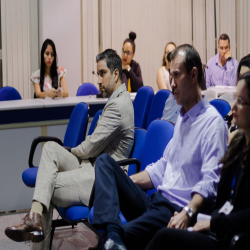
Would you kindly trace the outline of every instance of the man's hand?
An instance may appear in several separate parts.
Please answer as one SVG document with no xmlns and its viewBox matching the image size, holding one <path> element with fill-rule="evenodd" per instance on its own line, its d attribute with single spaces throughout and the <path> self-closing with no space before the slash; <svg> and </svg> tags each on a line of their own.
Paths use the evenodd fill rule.
<svg viewBox="0 0 250 250">
<path fill-rule="evenodd" d="M 193 230 L 194 231 L 198 232 L 199 231 L 209 231 L 210 229 L 210 220 L 201 220 L 203 221 L 199 221 L 194 225 Z"/>
<path fill-rule="evenodd" d="M 227 58 L 232 58 L 232 55 L 230 51 L 227 51 L 224 56 L 226 61 L 229 59 Z"/>
<path fill-rule="evenodd" d="M 183 229 L 187 229 L 187 227 L 188 227 L 191 220 L 191 219 L 183 209 L 180 213 L 176 212 L 175 212 L 173 217 L 171 218 L 169 223 L 167 227 L 170 228 Z"/>
</svg>

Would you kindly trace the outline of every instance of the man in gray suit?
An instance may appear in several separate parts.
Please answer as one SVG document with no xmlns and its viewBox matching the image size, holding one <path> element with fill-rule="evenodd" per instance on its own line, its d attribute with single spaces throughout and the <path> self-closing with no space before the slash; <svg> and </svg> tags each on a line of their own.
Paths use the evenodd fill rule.
<svg viewBox="0 0 250 250">
<path fill-rule="evenodd" d="M 69 152 L 58 144 L 54 142 L 48 142 L 44 145 L 38 171 L 35 190 L 31 210 L 26 216 L 20 225 L 9 227 L 5 230 L 6 235 L 13 240 L 18 241 L 24 241 L 28 240 L 41 243 L 31 244 L 31 249 L 49 249 L 50 237 L 46 237 L 50 232 L 53 210 L 53 205 L 63 207 L 68 207 L 76 205 L 88 205 L 93 183 L 95 178 L 94 165 L 96 157 L 102 153 L 107 153 L 116 160 L 121 160 L 128 157 L 132 149 L 134 138 L 134 112 L 130 96 L 121 80 L 122 74 L 122 65 L 121 60 L 115 51 L 109 49 L 96 56 L 98 80 L 100 91 L 104 97 L 109 98 L 108 102 L 105 106 L 102 114 L 92 135 L 87 137 L 80 145 L 74 148 Z"/>
</svg>

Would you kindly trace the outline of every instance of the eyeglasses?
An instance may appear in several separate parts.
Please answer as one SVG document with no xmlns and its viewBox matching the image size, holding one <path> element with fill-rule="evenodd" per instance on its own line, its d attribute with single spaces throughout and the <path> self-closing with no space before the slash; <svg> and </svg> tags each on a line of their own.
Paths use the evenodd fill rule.
<svg viewBox="0 0 250 250">
<path fill-rule="evenodd" d="M 233 97 L 236 104 L 236 105 L 241 107 L 247 105 L 245 106 L 250 106 L 250 103 L 246 102 L 239 96 L 236 96 L 238 95 L 234 93 Z"/>
<path fill-rule="evenodd" d="M 129 51 L 127 51 L 123 48 L 122 47 L 122 52 L 125 56 L 127 53 L 127 56 L 132 56 L 133 53 Z"/>
</svg>

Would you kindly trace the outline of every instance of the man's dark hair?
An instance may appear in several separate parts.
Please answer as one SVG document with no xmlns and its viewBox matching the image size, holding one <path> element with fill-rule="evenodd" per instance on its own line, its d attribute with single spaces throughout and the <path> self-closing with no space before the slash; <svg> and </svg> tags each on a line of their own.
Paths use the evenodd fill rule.
<svg viewBox="0 0 250 250">
<path fill-rule="evenodd" d="M 219 44 L 219 40 L 228 40 L 228 41 L 230 45 L 230 39 L 228 35 L 224 33 L 222 34 L 221 34 L 218 40 L 218 44 Z"/>
<path fill-rule="evenodd" d="M 106 49 L 105 51 L 101 53 L 96 56 L 96 61 L 97 63 L 102 60 L 105 60 L 106 63 L 108 68 L 110 69 L 111 75 L 115 69 L 118 69 L 119 73 L 119 79 L 122 80 L 122 64 L 120 56 L 117 54 L 115 50 L 111 49 Z"/>
<path fill-rule="evenodd" d="M 198 71 L 198 82 L 200 89 L 205 83 L 204 75 L 203 71 L 201 59 L 199 55 L 199 54 L 194 47 L 188 44 L 184 44 L 177 47 L 177 48 L 170 53 L 169 57 L 170 61 L 173 61 L 179 51 L 181 51 L 185 52 L 184 65 L 187 72 L 189 75 L 194 66 L 195 67 L 196 67 Z"/>
</svg>

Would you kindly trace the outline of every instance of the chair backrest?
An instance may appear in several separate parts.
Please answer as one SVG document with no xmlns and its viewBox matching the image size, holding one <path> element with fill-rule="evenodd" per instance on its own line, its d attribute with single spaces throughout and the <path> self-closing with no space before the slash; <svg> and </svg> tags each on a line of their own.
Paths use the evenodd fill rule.
<svg viewBox="0 0 250 250">
<path fill-rule="evenodd" d="M 132 156 L 131 154 L 130 158 L 135 158 L 140 161 L 141 161 L 143 149 L 144 147 L 146 136 L 146 130 L 141 128 L 135 128 L 134 143 L 132 151 Z M 136 173 L 136 166 L 135 164 L 131 164 L 130 166 L 129 164 L 128 174 L 129 176 Z"/>
<path fill-rule="evenodd" d="M 5 86 L 0 89 L 0 101 L 7 101 L 14 100 L 18 100 L 22 99 L 21 96 L 18 91 L 14 88 L 9 86 Z"/>
<path fill-rule="evenodd" d="M 207 101 L 209 102 L 217 98 L 218 97 L 217 93 L 213 90 L 207 90 L 201 93 L 204 95 L 205 95 Z"/>
<path fill-rule="evenodd" d="M 147 122 L 147 129 L 148 127 L 152 121 L 158 119 L 162 117 L 163 110 L 165 106 L 166 101 L 168 98 L 171 92 L 171 91 L 164 89 L 163 90 L 159 90 L 153 98 L 149 112 Z"/>
<path fill-rule="evenodd" d="M 148 86 L 142 86 L 138 91 L 136 95 L 133 103 L 134 111 L 134 117 L 135 127 L 143 128 L 146 129 L 148 115 L 151 104 L 154 94 L 154 92 L 152 88 Z"/>
<path fill-rule="evenodd" d="M 174 131 L 174 125 L 171 123 L 167 121 L 161 120 L 155 120 L 149 125 L 146 136 L 145 143 L 142 155 L 142 158 L 140 170 L 141 171 L 145 170 L 146 166 L 150 164 L 158 161 L 163 155 L 165 149 L 171 139 L 172 139 Z M 153 189 L 152 189 L 147 191 L 147 194 L 150 195 L 157 190 Z"/>
<path fill-rule="evenodd" d="M 224 100 L 220 99 L 215 99 L 211 101 L 210 100 L 210 104 L 214 106 L 221 115 L 223 119 L 225 116 L 226 115 L 227 115 L 231 109 L 231 108 L 228 102 Z"/>
<path fill-rule="evenodd" d="M 99 91 L 95 85 L 91 83 L 84 83 L 78 88 L 76 96 L 81 96 L 96 95 L 100 92 Z"/>
<path fill-rule="evenodd" d="M 91 123 L 88 133 L 88 135 L 90 135 L 94 132 L 95 128 L 100 116 L 102 115 L 103 110 L 98 110 L 100 111 L 97 111 Z"/>
<path fill-rule="evenodd" d="M 69 120 L 64 139 L 63 145 L 69 147 L 75 147 L 77 146 L 84 140 L 88 122 L 88 105 L 85 103 L 78 103 L 73 110 Z"/>
<path fill-rule="evenodd" d="M 226 101 L 227 101 L 232 108 L 233 105 L 235 100 L 234 97 L 234 93 L 227 93 L 222 95 L 218 98 Z"/>
</svg>

